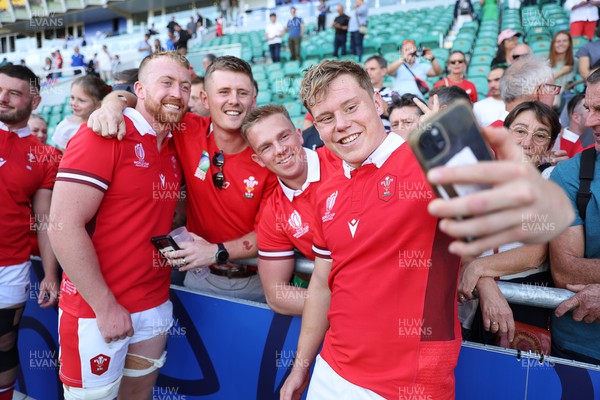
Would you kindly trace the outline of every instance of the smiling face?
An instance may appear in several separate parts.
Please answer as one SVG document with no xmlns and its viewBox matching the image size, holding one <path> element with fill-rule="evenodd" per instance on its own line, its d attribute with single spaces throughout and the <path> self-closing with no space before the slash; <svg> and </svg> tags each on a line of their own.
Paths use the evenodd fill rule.
<svg viewBox="0 0 600 400">
<path fill-rule="evenodd" d="M 542 162 L 543 157 L 546 153 L 551 140 L 551 129 L 543 123 L 537 119 L 535 112 L 532 110 L 527 110 L 522 112 L 517 116 L 509 127 L 512 132 L 515 142 L 522 148 L 524 153 L 533 164 L 537 166 Z"/>
<path fill-rule="evenodd" d="M 205 91 L 201 92 L 202 104 L 209 110 L 214 127 L 229 132 L 239 132 L 241 125 L 246 114 L 255 104 L 256 97 L 253 83 L 249 77 L 244 73 L 225 70 L 215 70 L 205 81 Z"/>
<path fill-rule="evenodd" d="M 332 152 L 357 169 L 383 141 L 387 135 L 379 116 L 383 111 L 383 101 L 378 93 L 369 93 L 359 85 L 357 80 L 349 74 L 343 74 L 334 79 L 322 95 L 318 97 L 317 102 L 312 106 L 310 111 L 315 119 L 315 125 L 324 143 Z"/>
<path fill-rule="evenodd" d="M 31 113 L 38 105 L 41 100 L 38 94 L 33 94 L 28 82 L 22 79 L 14 78 L 4 74 L 0 74 L 0 121 L 4 123 L 11 129 L 18 129 L 26 126 L 28 120 Z"/>
<path fill-rule="evenodd" d="M 466 63 L 465 56 L 462 54 L 457 52 L 450 55 L 447 63 L 450 74 L 456 76 L 462 76 L 466 68 Z"/>
<path fill-rule="evenodd" d="M 71 93 L 70 100 L 69 104 L 73 111 L 73 115 L 74 115 L 84 120 L 87 120 L 90 114 L 100 106 L 100 103 L 96 101 L 84 91 L 81 85 L 73 84 L 71 88 Z"/>
<path fill-rule="evenodd" d="M 569 47 L 570 43 L 569 37 L 567 34 L 563 33 L 559 33 L 555 38 L 554 43 L 554 50 L 556 54 L 562 54 L 566 53 Z"/>
<path fill-rule="evenodd" d="M 191 86 L 190 72 L 183 65 L 166 57 L 160 57 L 150 61 L 139 78 L 134 87 L 136 94 L 142 103 L 138 102 L 138 111 L 151 123 L 156 131 L 170 130 L 170 127 L 160 127 L 165 124 L 171 124 L 180 122 L 187 109 Z"/>
<path fill-rule="evenodd" d="M 273 114 L 257 122 L 248 130 L 247 135 L 248 142 L 255 153 L 252 157 L 254 161 L 273 172 L 289 187 L 293 189 L 299 189 L 306 180 L 307 168 L 305 153 L 302 147 L 303 141 L 301 131 L 295 128 L 292 122 L 282 114 Z"/>
</svg>

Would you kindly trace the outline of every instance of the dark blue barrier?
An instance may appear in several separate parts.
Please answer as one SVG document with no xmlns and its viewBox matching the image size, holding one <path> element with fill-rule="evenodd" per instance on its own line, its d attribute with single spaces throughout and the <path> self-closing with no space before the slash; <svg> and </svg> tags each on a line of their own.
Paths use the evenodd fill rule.
<svg viewBox="0 0 600 400">
<path fill-rule="evenodd" d="M 181 289 L 171 289 L 171 299 L 174 305 L 175 325 L 171 328 L 168 344 L 168 359 L 160 374 L 153 396 L 153 400 L 177 400 L 213 399 L 232 400 L 257 399 L 262 400 L 277 399 L 279 390 L 291 367 L 300 328 L 300 319 L 275 314 L 264 305 L 229 300 L 200 295 Z M 456 373 L 457 383 L 456 398 L 461 400 L 502 399 L 586 400 L 600 398 L 600 373 L 597 368 L 567 365 L 550 358 L 540 361 L 533 355 L 524 354 L 518 359 L 515 351 L 465 343 L 462 348 Z M 57 310 L 41 310 L 35 300 L 40 269 L 38 265 L 32 277 L 32 293 L 24 315 L 19 341 L 21 360 L 18 389 L 38 400 L 52 400 L 61 398 L 61 386 L 57 376 Z M 418 394 L 400 394 L 399 399 L 419 399 Z"/>
</svg>

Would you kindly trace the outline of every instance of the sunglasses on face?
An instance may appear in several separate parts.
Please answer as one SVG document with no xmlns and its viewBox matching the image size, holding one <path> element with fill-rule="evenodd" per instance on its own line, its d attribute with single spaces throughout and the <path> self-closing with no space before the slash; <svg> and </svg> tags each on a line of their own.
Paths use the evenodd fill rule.
<svg viewBox="0 0 600 400">
<path fill-rule="evenodd" d="M 458 64 L 462 64 L 466 61 L 464 60 L 453 60 L 449 61 L 449 64 L 455 65 Z"/>
<path fill-rule="evenodd" d="M 219 152 L 215 152 L 215 153 L 212 159 L 212 162 L 215 167 L 219 168 L 219 171 L 212 175 L 213 184 L 219 189 L 223 189 L 224 183 L 225 185 L 225 180 L 223 172 L 224 161 L 224 155 L 222 150 Z"/>
</svg>

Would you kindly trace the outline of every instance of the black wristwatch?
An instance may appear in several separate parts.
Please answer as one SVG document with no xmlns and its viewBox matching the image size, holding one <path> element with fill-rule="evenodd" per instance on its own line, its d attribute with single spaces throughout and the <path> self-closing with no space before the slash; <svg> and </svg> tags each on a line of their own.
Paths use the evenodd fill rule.
<svg viewBox="0 0 600 400">
<path fill-rule="evenodd" d="M 215 255 L 216 264 L 221 265 L 225 264 L 228 262 L 229 258 L 229 254 L 225 247 L 224 247 L 223 243 L 217 243 L 218 249 Z"/>
</svg>

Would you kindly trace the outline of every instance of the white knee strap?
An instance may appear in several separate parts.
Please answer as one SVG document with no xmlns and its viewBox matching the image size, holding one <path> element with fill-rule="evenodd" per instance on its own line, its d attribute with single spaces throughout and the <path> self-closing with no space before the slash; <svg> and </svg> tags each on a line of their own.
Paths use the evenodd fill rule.
<svg viewBox="0 0 600 400">
<path fill-rule="evenodd" d="M 123 372 L 123 376 L 132 377 L 139 377 L 147 375 L 162 367 L 166 360 L 167 351 L 164 351 L 159 359 L 153 359 L 143 356 L 136 354 L 128 353 L 127 356 L 139 358 L 148 361 L 153 365 L 145 369 L 136 369 L 124 368 Z"/>
<path fill-rule="evenodd" d="M 64 400 L 112 400 L 117 398 L 121 379 L 121 377 L 114 382 L 104 386 L 91 388 L 76 388 L 63 385 L 64 389 Z"/>
</svg>

